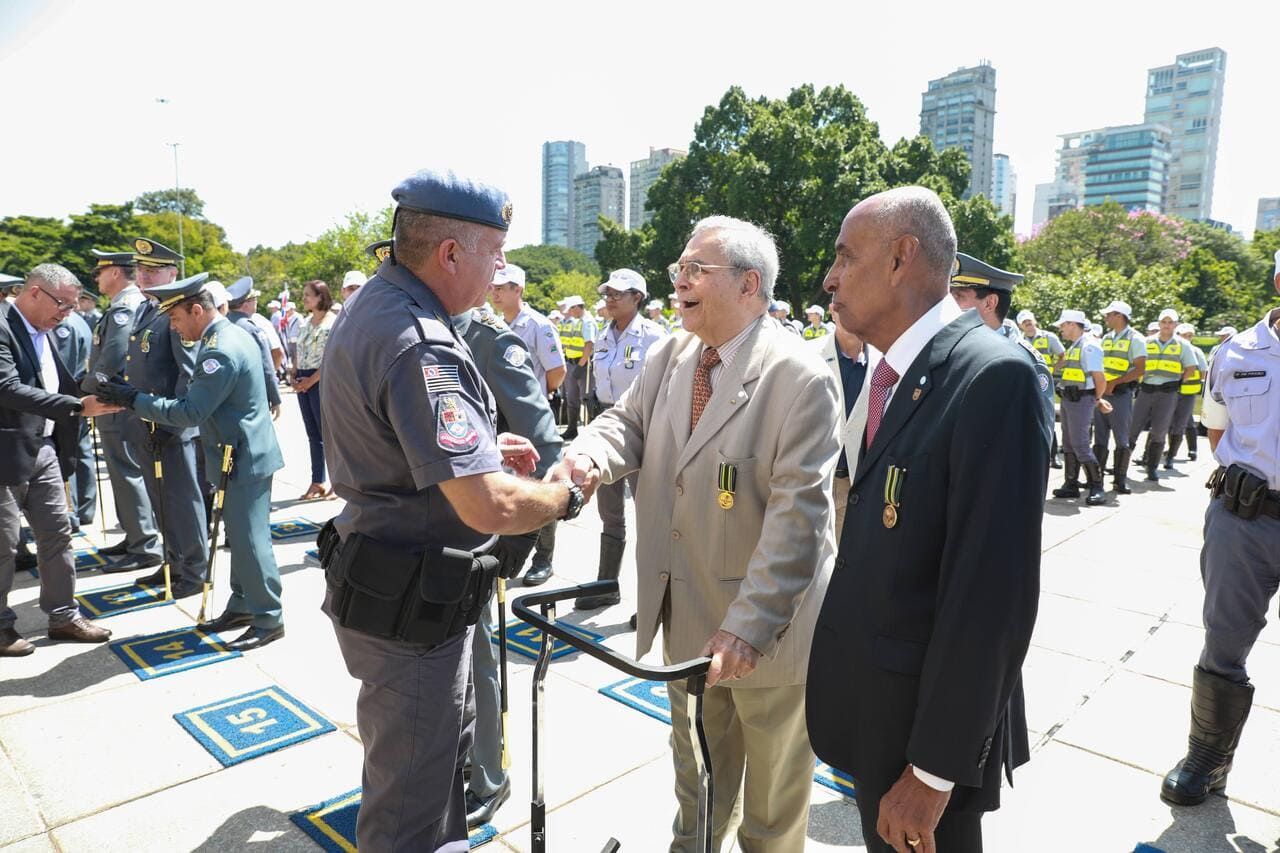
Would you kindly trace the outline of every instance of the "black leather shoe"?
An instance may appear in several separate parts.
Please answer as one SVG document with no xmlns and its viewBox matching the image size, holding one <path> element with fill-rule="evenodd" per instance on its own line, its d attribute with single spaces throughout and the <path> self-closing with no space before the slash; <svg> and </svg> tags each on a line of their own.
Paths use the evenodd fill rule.
<svg viewBox="0 0 1280 853">
<path fill-rule="evenodd" d="M 220 616 L 210 621 L 197 624 L 197 628 L 206 633 L 218 633 L 240 627 L 250 625 L 252 621 L 252 614 L 240 613 L 227 610 L 223 612 Z"/>
<path fill-rule="evenodd" d="M 280 625 L 272 628 L 251 627 L 243 634 L 235 640 L 225 644 L 226 648 L 234 651 L 245 652 L 255 650 L 283 637 L 285 633 L 284 626 Z"/>
<path fill-rule="evenodd" d="M 203 589 L 203 583 L 199 581 L 191 581 L 183 579 L 171 579 L 171 588 L 172 596 L 175 600 L 190 597 L 201 593 Z M 160 586 L 160 592 L 163 596 L 163 579 L 161 579 Z"/>
<path fill-rule="evenodd" d="M 524 586 L 530 587 L 544 584 L 553 575 L 553 568 L 550 562 L 541 559 L 536 556 L 532 560 L 530 567 L 523 576 L 522 582 Z"/>
<path fill-rule="evenodd" d="M 98 549 L 98 554 L 102 556 L 111 557 L 115 557 L 124 556 L 128 553 L 127 548 L 127 541 L 123 540 L 114 545 Z"/>
<path fill-rule="evenodd" d="M 37 567 L 38 561 L 36 554 L 28 552 L 26 553 L 18 553 L 15 557 L 15 568 L 19 570 L 30 570 Z"/>
<path fill-rule="evenodd" d="M 469 830 L 490 822 L 500 807 L 510 796 L 510 779 L 508 778 L 493 794 L 487 797 L 479 797 L 470 790 L 466 792 L 467 825 Z"/>
<path fill-rule="evenodd" d="M 102 573 L 121 573 L 160 566 L 162 562 L 160 556 L 150 555 L 128 555 L 122 559 L 101 567 Z"/>
<path fill-rule="evenodd" d="M 160 568 L 151 574 L 135 579 L 134 584 L 140 586 L 163 586 L 165 582 L 163 564 Z M 171 581 L 177 579 L 176 573 L 172 575 Z"/>
</svg>

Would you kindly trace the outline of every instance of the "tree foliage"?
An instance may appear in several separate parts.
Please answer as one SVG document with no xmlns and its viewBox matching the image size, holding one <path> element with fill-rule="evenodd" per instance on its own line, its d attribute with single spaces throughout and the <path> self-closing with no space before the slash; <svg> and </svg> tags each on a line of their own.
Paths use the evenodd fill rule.
<svg viewBox="0 0 1280 853">
<path fill-rule="evenodd" d="M 1115 298 L 1128 302 L 1133 309 L 1135 325 L 1141 330 L 1148 319 L 1154 320 L 1164 308 L 1174 307 L 1188 322 L 1196 323 L 1201 317 L 1201 311 L 1185 300 L 1186 282 L 1179 278 L 1172 267 L 1165 265 L 1145 267 L 1130 277 L 1095 260 L 1084 260 L 1067 275 L 1034 271 L 1027 273 L 1025 281 L 1014 289 L 1013 304 L 1019 309 L 1031 309 L 1046 326 L 1057 318 L 1064 308 L 1080 309 L 1097 324 L 1101 324 L 1101 309 Z"/>
<path fill-rule="evenodd" d="M 204 202 L 193 188 L 172 188 L 142 193 L 133 201 L 133 205 L 140 213 L 178 213 L 191 218 L 204 218 Z"/>
<path fill-rule="evenodd" d="M 569 272 L 580 272 L 599 281 L 600 266 L 586 255 L 570 248 L 556 245 L 529 245 L 505 251 L 506 259 L 524 269 L 529 282 L 538 283 L 546 281 L 558 274 Z"/>
</svg>

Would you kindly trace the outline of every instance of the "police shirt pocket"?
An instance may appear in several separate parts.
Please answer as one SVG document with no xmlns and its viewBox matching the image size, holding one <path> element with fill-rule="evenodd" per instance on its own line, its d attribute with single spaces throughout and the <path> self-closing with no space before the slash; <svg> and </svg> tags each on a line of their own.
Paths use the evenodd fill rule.
<svg viewBox="0 0 1280 853">
<path fill-rule="evenodd" d="M 712 490 L 713 511 L 722 529 L 721 567 L 719 580 L 738 581 L 745 577 L 748 564 L 759 540 L 760 532 L 759 519 L 763 511 L 753 484 L 757 457 L 733 458 L 717 452 L 718 461 Z"/>
<path fill-rule="evenodd" d="M 1261 423 L 1266 415 L 1269 401 L 1268 394 L 1271 382 L 1270 378 L 1266 376 L 1243 378 L 1231 378 L 1224 384 L 1222 394 L 1224 403 L 1227 407 L 1230 421 L 1241 426 L 1255 425 Z"/>
<path fill-rule="evenodd" d="M 922 672 L 928 646 L 926 642 L 892 637 L 884 635 L 876 635 L 873 645 L 873 656 L 877 665 L 884 670 L 912 676 L 919 676 Z"/>
</svg>

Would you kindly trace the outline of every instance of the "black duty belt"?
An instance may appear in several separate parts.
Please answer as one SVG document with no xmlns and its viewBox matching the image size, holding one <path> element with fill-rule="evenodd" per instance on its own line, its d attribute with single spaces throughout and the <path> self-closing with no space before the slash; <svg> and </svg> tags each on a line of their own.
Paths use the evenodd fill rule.
<svg viewBox="0 0 1280 853">
<path fill-rule="evenodd" d="M 1206 485 L 1214 499 L 1221 500 L 1225 509 L 1243 519 L 1251 520 L 1263 515 L 1280 520 L 1280 491 L 1270 490 L 1267 481 L 1239 465 L 1234 464 L 1226 468 L 1220 467 L 1215 470 Z"/>
<path fill-rule="evenodd" d="M 1144 383 L 1141 387 L 1143 393 L 1173 393 L 1180 389 L 1180 382 L 1169 382 L 1161 384 Z"/>
<path fill-rule="evenodd" d="M 1136 381 L 1126 382 L 1115 386 L 1111 395 L 1107 396 L 1113 396 L 1117 394 L 1130 393 L 1137 383 Z"/>
<path fill-rule="evenodd" d="M 1064 386 L 1061 390 L 1061 394 L 1064 399 L 1074 402 L 1077 402 L 1087 394 L 1092 396 L 1094 393 L 1093 389 L 1085 389 L 1073 386 Z"/>
</svg>

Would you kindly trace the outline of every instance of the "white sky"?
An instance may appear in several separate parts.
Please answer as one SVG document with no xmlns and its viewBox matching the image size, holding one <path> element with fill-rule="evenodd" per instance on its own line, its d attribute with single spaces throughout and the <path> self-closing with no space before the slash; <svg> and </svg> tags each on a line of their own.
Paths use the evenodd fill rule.
<svg viewBox="0 0 1280 853">
<path fill-rule="evenodd" d="M 921 93 L 928 80 L 986 58 L 997 68 L 996 151 L 1009 154 L 1018 176 L 1018 232 L 1029 230 L 1035 183 L 1052 180 L 1056 134 L 1142 120 L 1146 68 L 1171 62 L 1176 54 L 1217 45 L 1229 52 L 1213 216 L 1251 233 L 1258 197 L 1279 195 L 1280 3 L 1170 0 L 1158 4 L 1089 0 L 1061 3 L 994 2 L 788 3 L 608 2 L 439 3 L 366 0 L 335 2 L 140 0 L 0 0 L 0 112 L 7 126 L 0 142 L 0 215 L 65 216 L 95 202 L 119 202 L 174 183 L 171 141 L 179 141 L 181 185 L 195 187 L 237 250 L 312 238 L 351 210 L 384 207 L 398 179 L 421 167 L 449 168 L 491 181 L 511 193 L 516 214 L 508 247 L 540 241 L 540 143 L 551 138 L 584 141 L 589 163 L 626 166 L 653 147 L 686 147 L 702 111 L 734 83 L 752 95 L 784 96 L 795 84 L 844 84 L 861 98 L 888 144 L 917 132 Z"/>
</svg>

